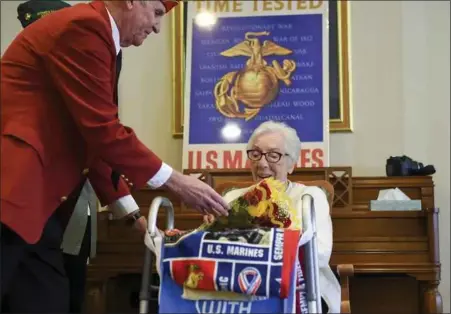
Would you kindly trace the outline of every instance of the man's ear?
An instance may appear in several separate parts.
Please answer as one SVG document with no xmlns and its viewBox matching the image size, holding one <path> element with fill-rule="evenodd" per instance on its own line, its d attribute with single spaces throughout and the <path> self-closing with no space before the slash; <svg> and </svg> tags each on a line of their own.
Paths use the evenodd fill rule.
<svg viewBox="0 0 451 314">
<path fill-rule="evenodd" d="M 125 1 L 120 1 L 124 7 L 128 10 L 134 9 L 133 8 L 134 6 L 138 4 L 136 3 L 140 0 L 129 0 Z"/>
</svg>

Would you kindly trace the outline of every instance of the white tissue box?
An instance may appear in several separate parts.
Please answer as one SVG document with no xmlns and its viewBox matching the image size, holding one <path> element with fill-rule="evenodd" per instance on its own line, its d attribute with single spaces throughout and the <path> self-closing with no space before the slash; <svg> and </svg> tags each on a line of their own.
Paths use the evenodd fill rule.
<svg viewBox="0 0 451 314">
<path fill-rule="evenodd" d="M 370 210 L 375 211 L 404 211 L 421 210 L 421 200 L 371 200 L 370 203 Z"/>
</svg>

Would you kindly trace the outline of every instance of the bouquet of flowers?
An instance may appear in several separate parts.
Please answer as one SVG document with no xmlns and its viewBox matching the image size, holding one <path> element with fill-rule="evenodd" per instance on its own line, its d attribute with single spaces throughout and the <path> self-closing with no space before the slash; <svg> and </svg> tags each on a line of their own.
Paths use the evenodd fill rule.
<svg viewBox="0 0 451 314">
<path fill-rule="evenodd" d="M 221 216 L 211 223 L 205 223 L 198 229 L 206 231 L 222 231 L 228 229 L 251 229 L 259 227 L 301 229 L 301 222 L 298 216 L 290 198 L 285 191 L 286 187 L 284 183 L 272 178 L 268 178 L 261 181 L 253 186 L 243 195 L 232 201 L 229 216 Z"/>
</svg>

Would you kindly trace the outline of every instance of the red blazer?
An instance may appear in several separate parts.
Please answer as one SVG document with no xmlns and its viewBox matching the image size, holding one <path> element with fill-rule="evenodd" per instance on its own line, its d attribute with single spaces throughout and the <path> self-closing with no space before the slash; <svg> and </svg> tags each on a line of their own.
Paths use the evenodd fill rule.
<svg viewBox="0 0 451 314">
<path fill-rule="evenodd" d="M 1 222 L 8 226 L 29 243 L 35 243 L 40 239 L 44 225 L 50 216 L 85 179 L 89 178 L 102 204 L 106 205 L 129 193 L 128 185 L 122 180 L 116 192 L 110 180 L 112 169 L 126 176 L 136 189 L 143 187 L 160 169 L 162 161 L 139 141 L 133 130 L 122 125 L 117 117 L 117 108 L 113 100 L 116 53 L 109 18 L 103 2 L 96 1 L 89 4 L 79 4 L 44 17 L 22 31 L 5 52 L 1 60 L 1 132 Z"/>
</svg>

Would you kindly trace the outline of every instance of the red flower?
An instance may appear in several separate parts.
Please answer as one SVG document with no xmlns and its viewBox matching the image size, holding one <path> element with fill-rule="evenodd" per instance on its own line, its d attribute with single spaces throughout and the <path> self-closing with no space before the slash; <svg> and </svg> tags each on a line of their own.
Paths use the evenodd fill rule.
<svg viewBox="0 0 451 314">
<path fill-rule="evenodd" d="M 267 184 L 266 181 L 261 181 L 259 185 L 266 190 L 266 197 L 267 195 L 266 199 L 269 199 L 271 196 L 271 192 L 270 188 Z"/>
<path fill-rule="evenodd" d="M 277 205 L 278 204 L 274 204 L 274 210 L 273 215 L 275 218 L 275 220 L 282 222 L 284 226 L 284 228 L 288 228 L 291 224 L 292 222 L 289 216 L 290 215 L 282 215 L 282 214 Z"/>
<path fill-rule="evenodd" d="M 253 206 L 257 206 L 258 204 L 262 199 L 262 192 L 256 189 L 254 189 L 244 194 L 243 198 L 249 205 Z"/>
<path fill-rule="evenodd" d="M 265 216 L 260 217 L 256 217 L 254 218 L 252 223 L 257 225 L 261 227 L 270 227 L 268 228 L 274 227 L 274 224 L 270 221 L 269 217 L 265 215 Z"/>
</svg>

